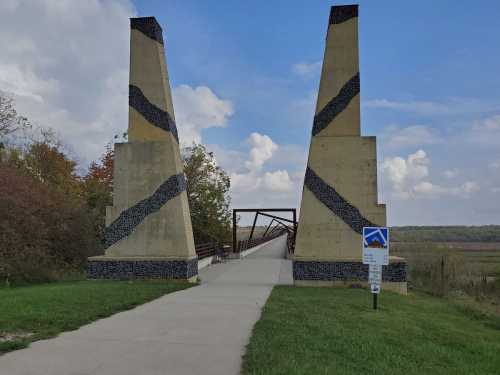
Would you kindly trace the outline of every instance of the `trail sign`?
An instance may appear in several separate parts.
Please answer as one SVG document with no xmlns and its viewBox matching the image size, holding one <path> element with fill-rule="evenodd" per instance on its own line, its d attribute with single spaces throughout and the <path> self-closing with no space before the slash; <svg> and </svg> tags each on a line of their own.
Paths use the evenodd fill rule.
<svg viewBox="0 0 500 375">
<path fill-rule="evenodd" d="M 381 289 L 379 284 L 371 284 L 371 292 L 374 294 L 379 294 Z"/>
<path fill-rule="evenodd" d="M 387 227 L 363 227 L 363 264 L 376 265 L 389 265 L 389 232 Z"/>
<path fill-rule="evenodd" d="M 380 285 L 382 281 L 382 265 L 378 265 L 370 264 L 369 266 L 369 270 L 368 283 L 371 284 L 375 284 Z"/>
</svg>

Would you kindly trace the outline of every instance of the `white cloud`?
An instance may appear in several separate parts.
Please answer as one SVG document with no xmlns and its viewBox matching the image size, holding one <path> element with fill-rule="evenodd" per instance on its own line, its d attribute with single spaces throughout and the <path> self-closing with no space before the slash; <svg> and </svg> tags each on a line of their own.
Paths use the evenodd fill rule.
<svg viewBox="0 0 500 375">
<path fill-rule="evenodd" d="M 274 172 L 266 172 L 263 177 L 263 183 L 265 188 L 271 191 L 277 191 L 286 192 L 292 190 L 292 182 L 287 171 L 285 170 L 278 170 Z"/>
<path fill-rule="evenodd" d="M 305 77 L 311 76 L 320 72 L 322 65 L 322 61 L 316 61 L 318 62 L 308 63 L 304 63 L 306 62 L 299 63 L 292 65 L 292 72 L 298 75 Z"/>
<path fill-rule="evenodd" d="M 500 115 L 494 115 L 494 116 L 478 121 L 474 122 L 473 129 L 479 131 L 496 131 L 500 130 Z"/>
<path fill-rule="evenodd" d="M 481 113 L 499 110 L 500 106 L 496 101 L 487 101 L 470 98 L 455 98 L 439 101 L 423 101 L 415 100 L 405 101 L 391 100 L 383 98 L 379 99 L 366 100 L 362 104 L 365 108 L 385 109 L 402 112 L 416 113 L 422 115 L 453 115 L 471 113 Z"/>
<path fill-rule="evenodd" d="M 397 148 L 401 147 L 416 146 L 428 144 L 435 144 L 443 141 L 436 131 L 429 127 L 424 125 L 413 125 L 402 128 L 395 126 L 388 126 L 384 131 L 383 135 L 385 144 L 390 147 Z"/>
<path fill-rule="evenodd" d="M 489 168 L 492 169 L 500 169 L 500 160 L 497 160 L 490 162 L 488 165 Z"/>
<path fill-rule="evenodd" d="M 450 108 L 443 104 L 435 102 L 427 101 L 394 101 L 386 99 L 374 99 L 365 101 L 363 105 L 368 108 L 375 108 L 395 110 L 407 112 L 414 112 L 424 114 L 446 114 L 450 113 Z"/>
<path fill-rule="evenodd" d="M 419 183 L 412 188 L 412 192 L 418 194 L 431 196 L 435 196 L 441 194 L 447 193 L 447 189 L 442 187 L 438 185 L 433 184 L 427 181 L 424 181 Z"/>
<path fill-rule="evenodd" d="M 268 207 L 273 206 L 298 207 L 304 172 L 305 161 L 303 157 L 304 151 L 296 145 L 287 145 L 279 146 L 266 134 L 252 133 L 245 142 L 251 147 L 246 156 L 240 151 L 229 151 L 218 148 L 218 155 L 221 154 L 223 163 L 221 166 L 228 171 L 231 179 L 231 194 L 233 207 Z M 285 152 L 289 153 L 290 158 L 287 163 L 283 157 Z"/>
<path fill-rule="evenodd" d="M 128 0 L 104 1 L 80 1 L 60 0 L 32 1 L 10 0 L 0 2 L 0 42 L 2 49 L 0 56 L 0 89 L 13 95 L 18 111 L 35 123 L 45 127 L 51 127 L 83 161 L 87 162 L 99 156 L 104 150 L 104 145 L 112 139 L 114 134 L 124 131 L 127 125 L 127 111 L 129 20 L 135 13 L 132 3 Z"/>
<path fill-rule="evenodd" d="M 473 181 L 467 181 L 456 190 L 457 189 L 452 189 L 452 193 L 461 195 L 462 194 L 469 194 L 474 193 L 480 191 L 480 187 L 478 183 Z"/>
<path fill-rule="evenodd" d="M 418 181 L 428 176 L 429 173 L 428 166 L 430 162 L 424 150 L 418 150 L 418 151 L 410 155 L 405 159 L 401 157 L 386 158 L 382 165 L 382 169 L 387 175 L 387 176 L 392 183 L 396 192 L 406 196 L 408 184 Z"/>
<path fill-rule="evenodd" d="M 454 168 L 452 169 L 448 169 L 443 172 L 444 176 L 449 179 L 455 178 L 456 177 L 460 174 L 460 170 L 458 168 Z"/>
<path fill-rule="evenodd" d="M 227 124 L 227 120 L 234 112 L 232 103 L 228 100 L 223 100 L 216 96 L 211 89 L 205 86 L 201 86 L 194 88 L 187 85 L 180 85 L 173 90 L 173 98 L 176 121 L 178 124 L 179 136 L 182 144 L 188 145 L 194 142 L 200 143 L 202 138 L 201 135 L 202 130 L 213 127 L 223 127 Z"/>
<path fill-rule="evenodd" d="M 62 139 L 84 164 L 96 158 L 104 151 L 105 144 L 113 140 L 113 135 L 126 131 L 128 122 L 129 19 L 136 12 L 130 0 L 88 1 L 54 0 L 33 1 L 8 0 L 0 3 L 0 43 L 3 47 L 0 56 L 0 90 L 13 95 L 18 111 L 40 126 L 53 128 Z M 180 85 L 173 90 L 174 107 L 182 144 L 189 144 L 193 141 L 200 142 L 202 129 L 225 126 L 234 111 L 231 101 L 218 98 L 209 87 L 201 86 L 193 88 L 186 85 Z"/>
<path fill-rule="evenodd" d="M 278 145 L 274 143 L 270 137 L 266 135 L 262 135 L 254 132 L 249 137 L 248 141 L 252 147 L 250 153 L 250 159 L 245 162 L 245 166 L 252 171 L 260 169 L 264 163 L 272 157 L 274 152 L 278 149 Z"/>
<path fill-rule="evenodd" d="M 424 150 L 419 150 L 405 158 L 399 157 L 385 158 L 382 164 L 382 171 L 384 176 L 391 182 L 393 197 L 401 199 L 435 198 L 444 195 L 449 195 L 466 198 L 480 190 L 479 184 L 473 181 L 468 181 L 457 187 L 446 187 L 429 181 L 429 167 L 431 163 Z M 450 170 L 449 173 L 454 176 L 458 174 L 458 170 Z"/>
</svg>

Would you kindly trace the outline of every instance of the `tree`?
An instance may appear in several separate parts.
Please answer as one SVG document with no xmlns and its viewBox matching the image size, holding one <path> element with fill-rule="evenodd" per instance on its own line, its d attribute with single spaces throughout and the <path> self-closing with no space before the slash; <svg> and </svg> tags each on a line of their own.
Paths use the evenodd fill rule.
<svg viewBox="0 0 500 375">
<path fill-rule="evenodd" d="M 81 271 L 88 256 L 95 255 L 98 248 L 92 220 L 87 211 L 81 206 L 77 205 L 63 193 L 22 172 L 17 168 L 0 163 L 0 232 L 0 279 L 6 280 L 43 281 L 57 279 L 69 271 Z"/>
<path fill-rule="evenodd" d="M 5 96 L 0 92 L 0 144 L 6 136 L 15 132 L 23 128 L 31 127 L 27 118 L 19 115 L 16 110 L 14 106 L 14 102 L 12 98 Z"/>
<path fill-rule="evenodd" d="M 24 131 L 22 137 L 14 142 L 5 144 L 0 143 L 0 230 L 0 279 L 11 280 L 41 281 L 55 279 L 70 271 L 81 271 L 89 255 L 95 255 L 99 250 L 92 212 L 86 207 L 83 192 L 83 181 L 77 172 L 77 162 L 70 157 L 61 143 L 50 130 L 37 129 L 41 134 L 32 139 Z M 6 101 L 0 95 L 0 135 L 2 139 L 20 129 L 28 122 L 24 117 L 18 116 L 10 101 Z"/>
<path fill-rule="evenodd" d="M 88 208 L 94 218 L 95 228 L 96 232 L 102 241 L 105 225 L 106 206 L 112 205 L 113 181 L 114 151 L 112 145 L 108 144 L 104 153 L 98 162 L 92 162 L 87 173 L 83 179 L 83 187 L 85 200 Z"/>
<path fill-rule="evenodd" d="M 184 165 L 184 170 L 187 181 L 187 191 L 195 241 L 197 243 L 228 240 L 230 235 L 231 213 L 229 208 L 230 202 L 229 192 L 230 184 L 230 177 L 216 164 L 213 152 L 208 152 L 204 146 L 200 144 L 194 144 L 190 147 L 184 148 L 182 153 Z"/>
<path fill-rule="evenodd" d="M 187 181 L 187 191 L 195 241 L 197 243 L 217 241 L 221 242 L 229 239 L 230 233 L 231 213 L 229 209 L 230 200 L 229 195 L 230 180 L 228 175 L 216 164 L 213 153 L 207 151 L 205 147 L 199 144 L 194 144 L 190 147 L 184 148 L 182 154 L 184 166 L 184 171 Z M 102 240 L 105 224 L 105 207 L 112 204 L 113 176 L 114 152 L 110 143 L 105 152 L 98 161 L 91 164 L 87 173 L 83 179 L 84 196 L 88 207 L 95 219 L 96 230 Z"/>
</svg>

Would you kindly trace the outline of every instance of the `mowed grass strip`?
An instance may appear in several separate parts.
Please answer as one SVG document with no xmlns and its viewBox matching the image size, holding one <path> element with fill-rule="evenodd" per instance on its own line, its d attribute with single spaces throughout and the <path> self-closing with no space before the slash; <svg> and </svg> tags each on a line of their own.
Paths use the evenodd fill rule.
<svg viewBox="0 0 500 375">
<path fill-rule="evenodd" d="M 382 290 L 379 300 L 379 311 L 372 310 L 372 296 L 368 291 L 360 289 L 300 288 L 276 286 L 263 310 L 261 318 L 256 324 L 243 361 L 242 373 L 247 375 L 280 374 L 340 374 L 345 375 L 358 374 L 439 374 L 500 375 L 500 322 L 492 318 L 473 315 L 457 308 L 445 300 L 421 294 L 402 296 Z"/>
<path fill-rule="evenodd" d="M 0 288 L 0 339 L 0 354 L 9 351 L 25 347 L 33 341 L 54 336 L 61 332 L 72 330 L 98 319 L 109 316 L 117 312 L 129 309 L 166 294 L 188 288 L 193 285 L 186 282 L 162 281 L 78 281 L 74 282 L 65 282 L 10 288 Z M 4 341 L 7 336 L 14 339 Z"/>
</svg>

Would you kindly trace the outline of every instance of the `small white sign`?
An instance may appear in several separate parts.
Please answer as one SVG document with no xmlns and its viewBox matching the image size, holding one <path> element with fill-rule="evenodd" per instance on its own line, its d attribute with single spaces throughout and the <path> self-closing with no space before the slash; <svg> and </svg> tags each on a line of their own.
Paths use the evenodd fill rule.
<svg viewBox="0 0 500 375">
<path fill-rule="evenodd" d="M 389 231 L 387 227 L 363 227 L 363 237 L 362 235 L 363 243 L 362 242 L 363 250 L 363 264 L 376 265 L 389 265 Z"/>
<path fill-rule="evenodd" d="M 371 293 L 374 294 L 380 294 L 380 291 L 381 289 L 379 284 L 371 284 Z"/>
<path fill-rule="evenodd" d="M 368 280 L 369 284 L 376 284 L 380 285 L 382 281 L 382 265 L 378 265 L 370 264 L 369 267 L 369 275 Z"/>
</svg>

